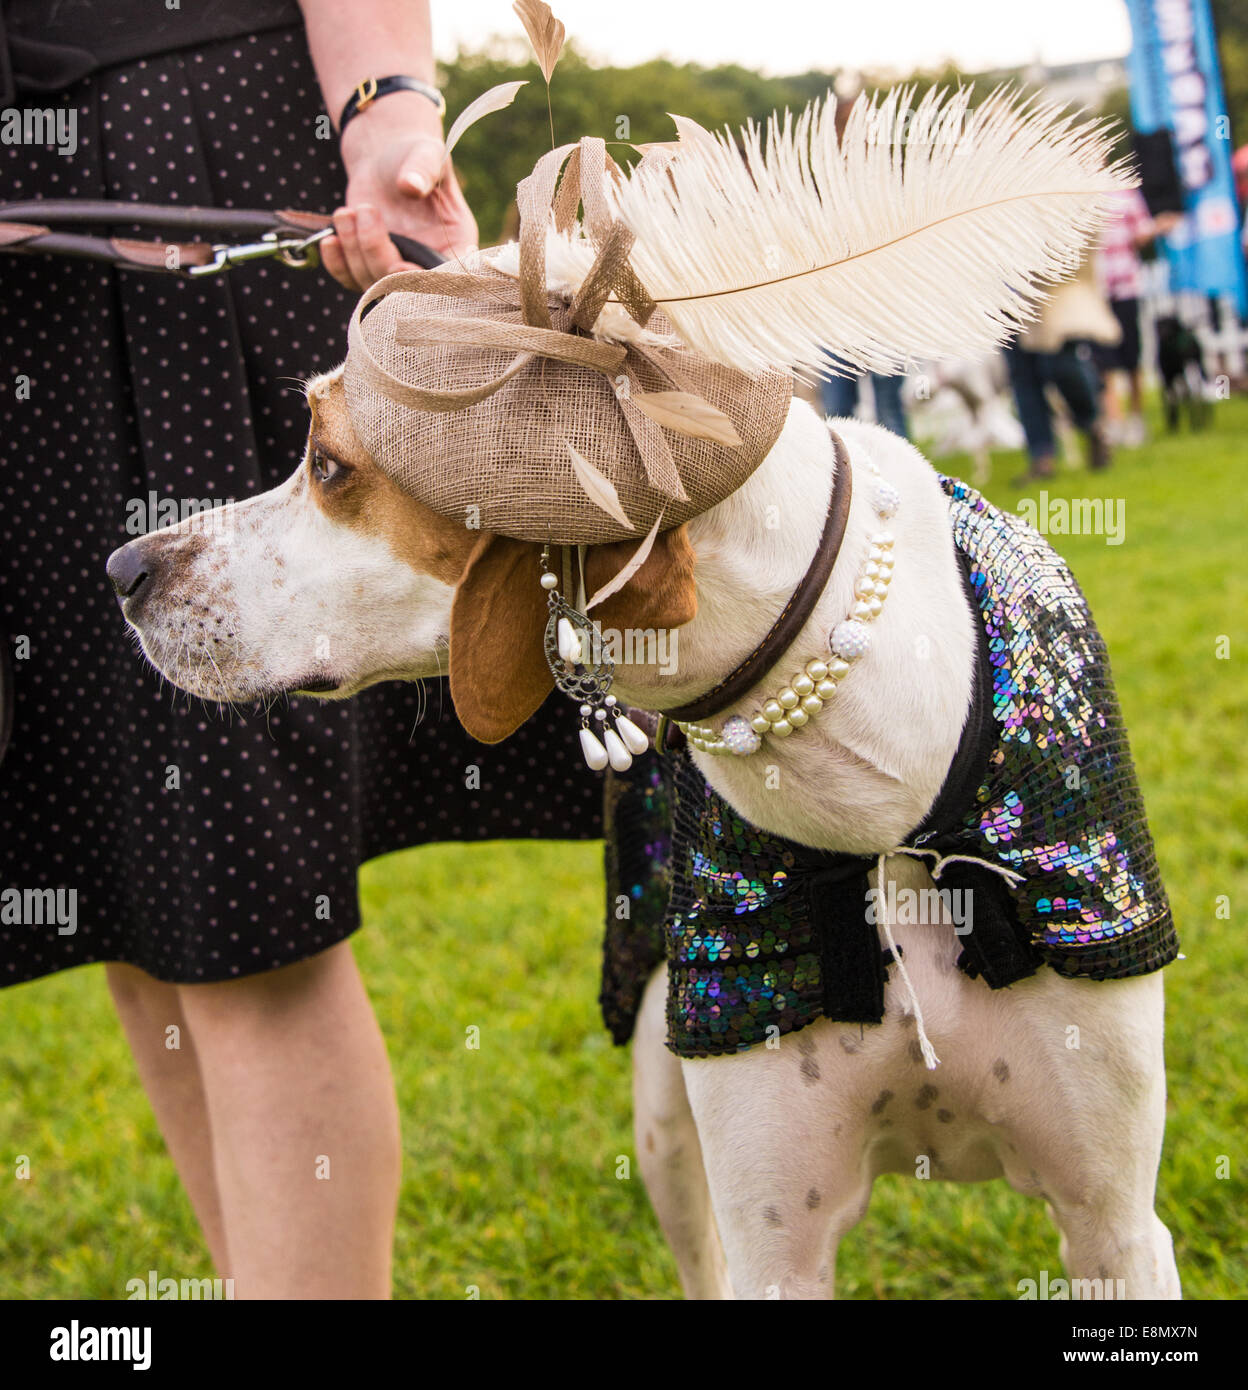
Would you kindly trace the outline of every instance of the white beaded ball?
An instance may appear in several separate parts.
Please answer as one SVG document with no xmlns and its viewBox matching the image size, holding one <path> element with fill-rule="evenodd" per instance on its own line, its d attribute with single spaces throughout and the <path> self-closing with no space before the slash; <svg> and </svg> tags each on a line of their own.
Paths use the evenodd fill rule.
<svg viewBox="0 0 1248 1390">
<path fill-rule="evenodd" d="M 760 736 L 741 715 L 734 715 L 726 720 L 721 730 L 721 737 L 725 746 L 736 756 L 747 756 L 757 751 L 761 743 Z"/>
<path fill-rule="evenodd" d="M 901 497 L 897 489 L 891 484 L 880 479 L 875 486 L 875 507 L 877 514 L 884 518 L 891 518 L 897 511 L 900 505 Z"/>
<path fill-rule="evenodd" d="M 848 619 L 838 624 L 831 633 L 830 642 L 833 651 L 844 660 L 849 661 L 855 660 L 866 652 L 870 644 L 870 634 L 865 624 L 855 619 Z"/>
</svg>

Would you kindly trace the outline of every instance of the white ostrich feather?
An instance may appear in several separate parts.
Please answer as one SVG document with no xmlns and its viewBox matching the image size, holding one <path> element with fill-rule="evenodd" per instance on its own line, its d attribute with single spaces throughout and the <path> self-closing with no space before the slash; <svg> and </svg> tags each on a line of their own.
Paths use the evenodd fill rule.
<svg viewBox="0 0 1248 1390">
<path fill-rule="evenodd" d="M 843 139 L 835 137 L 835 98 L 810 106 L 798 117 L 772 115 L 765 132 L 753 123 L 741 132 L 741 150 L 728 138 L 676 117 L 681 137 L 676 156 L 665 168 L 636 170 L 614 192 L 618 214 L 638 238 L 630 259 L 640 279 L 688 345 L 727 365 L 753 370 L 783 365 L 811 378 L 859 368 L 893 373 L 918 357 L 975 356 L 1005 340 L 1033 315 L 1044 286 L 1073 272 L 1106 216 L 1111 195 L 1135 183 L 1129 168 L 1105 164 L 1110 143 L 1104 123 L 1077 124 L 1077 116 L 999 88 L 976 109 L 969 108 L 970 90 L 932 91 L 915 108 L 912 89 L 894 90 L 884 100 L 860 98 L 851 110 Z"/>
</svg>

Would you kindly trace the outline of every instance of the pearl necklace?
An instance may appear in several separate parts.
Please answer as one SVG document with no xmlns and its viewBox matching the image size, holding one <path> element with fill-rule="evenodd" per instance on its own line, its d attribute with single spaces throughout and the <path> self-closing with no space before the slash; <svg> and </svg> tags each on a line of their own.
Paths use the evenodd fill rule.
<svg viewBox="0 0 1248 1390">
<path fill-rule="evenodd" d="M 850 614 L 830 632 L 828 655 L 812 659 L 748 719 L 736 713 L 725 720 L 719 732 L 708 725 L 676 721 L 693 749 L 714 755 L 749 756 L 760 749 L 764 735 L 784 739 L 807 724 L 836 696 L 839 682 L 869 647 L 871 634 L 867 625 L 879 616 L 888 593 L 894 566 L 892 533 L 882 529 L 869 537 L 869 547 L 855 583 L 855 602 Z M 883 521 L 892 517 L 900 506 L 900 493 L 880 475 L 873 462 L 865 465 L 874 478 L 874 511 Z"/>
</svg>

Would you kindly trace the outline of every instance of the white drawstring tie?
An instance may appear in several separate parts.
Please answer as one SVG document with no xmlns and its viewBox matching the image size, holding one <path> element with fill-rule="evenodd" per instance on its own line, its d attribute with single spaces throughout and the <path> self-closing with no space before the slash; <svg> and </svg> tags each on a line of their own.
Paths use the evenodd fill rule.
<svg viewBox="0 0 1248 1390">
<path fill-rule="evenodd" d="M 945 865 L 952 862 L 971 863 L 997 873 L 1011 883 L 1023 881 L 1025 876 L 998 864 L 970 855 L 942 855 L 936 849 L 899 846 L 880 854 L 877 861 L 877 885 L 881 894 L 881 906 L 885 896 L 885 860 L 892 855 L 935 856 L 935 862 L 929 871 L 933 880 L 937 882 Z M 926 1032 L 922 1012 L 917 995 L 893 935 L 887 912 L 881 911 L 880 918 L 892 957 L 897 966 L 915 1019 L 920 1048 L 927 1070 L 933 1070 L 941 1063 Z"/>
</svg>

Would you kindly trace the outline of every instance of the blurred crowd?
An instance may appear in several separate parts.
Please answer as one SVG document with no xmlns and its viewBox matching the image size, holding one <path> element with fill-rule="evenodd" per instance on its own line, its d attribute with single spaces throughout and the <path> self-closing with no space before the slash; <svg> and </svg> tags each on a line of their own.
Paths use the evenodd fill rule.
<svg viewBox="0 0 1248 1390">
<path fill-rule="evenodd" d="M 1151 213 L 1139 190 L 1117 194 L 1110 222 L 1075 274 L 1052 291 L 1035 320 L 988 363 L 939 363 L 905 375 L 834 378 L 821 386 L 822 406 L 833 417 L 864 412 L 868 394 L 876 421 L 900 435 L 920 438 L 932 454 L 968 453 L 975 480 L 987 481 L 993 449 L 1026 449 L 1027 468 L 1019 483 L 1053 477 L 1059 458 L 1098 471 L 1109 467 L 1116 446 L 1139 447 L 1149 438 L 1144 406 L 1145 372 L 1156 374 L 1166 429 L 1206 425 L 1220 380 L 1232 385 L 1242 358 L 1208 346 L 1226 326 L 1227 308 L 1219 300 L 1169 294 L 1158 272 L 1156 244 L 1182 220 L 1176 212 Z M 1248 149 L 1235 156 L 1241 207 L 1248 189 Z"/>
</svg>

